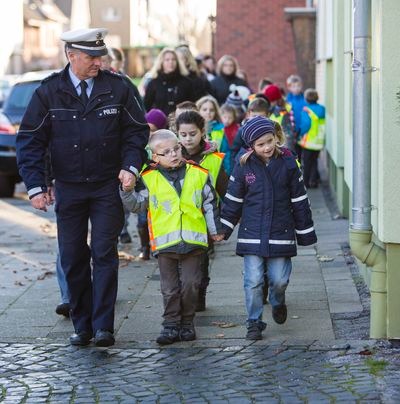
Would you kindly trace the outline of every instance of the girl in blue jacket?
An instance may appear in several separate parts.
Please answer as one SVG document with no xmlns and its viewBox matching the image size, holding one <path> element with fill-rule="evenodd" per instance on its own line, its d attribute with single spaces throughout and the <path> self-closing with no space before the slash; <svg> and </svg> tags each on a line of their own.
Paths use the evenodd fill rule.
<svg viewBox="0 0 400 404">
<path fill-rule="evenodd" d="M 241 218 L 238 235 L 236 253 L 244 258 L 244 285 L 246 305 L 248 315 L 246 339 L 259 340 L 267 324 L 262 321 L 264 272 L 267 271 L 269 282 L 269 300 L 272 307 L 272 316 L 276 323 L 283 324 L 287 317 L 287 308 L 285 302 L 285 294 L 292 268 L 291 257 L 296 255 L 296 240 L 299 245 L 310 245 L 316 243 L 317 239 L 314 229 L 309 202 L 301 172 L 295 158 L 290 151 L 282 146 L 285 138 L 278 124 L 263 116 L 255 116 L 243 126 L 242 137 L 249 151 L 241 157 L 240 164 L 236 165 L 230 178 L 222 209 L 221 219 L 225 232 L 225 239 L 229 238 L 235 226 Z"/>
</svg>

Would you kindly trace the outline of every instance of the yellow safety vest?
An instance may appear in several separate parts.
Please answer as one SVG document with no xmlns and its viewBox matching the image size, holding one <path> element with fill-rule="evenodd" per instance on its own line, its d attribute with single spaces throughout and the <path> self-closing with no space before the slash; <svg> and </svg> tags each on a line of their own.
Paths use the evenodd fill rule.
<svg viewBox="0 0 400 404">
<path fill-rule="evenodd" d="M 204 247 L 208 247 L 207 234 L 207 228 L 205 218 L 202 209 L 203 200 L 202 195 L 202 191 L 208 179 L 208 171 L 204 168 L 187 163 L 186 166 L 186 172 L 180 197 L 175 189 L 161 173 L 156 169 L 150 169 L 142 173 L 142 179 L 149 192 L 149 199 L 148 220 L 150 239 L 150 243 L 152 251 L 158 251 L 177 244 L 182 241 Z"/>
<path fill-rule="evenodd" d="M 269 117 L 269 119 L 280 124 L 282 127 L 282 121 L 284 116 L 291 111 L 292 107 L 290 104 L 285 102 L 285 108 L 281 110 L 280 109 L 279 115 L 275 115 L 273 112 Z"/>
<path fill-rule="evenodd" d="M 318 151 L 323 149 L 325 141 L 325 118 L 319 118 L 317 114 L 308 107 L 303 107 L 303 109 L 309 116 L 311 120 L 311 126 L 309 130 L 298 142 L 300 146 L 308 150 Z"/>
<path fill-rule="evenodd" d="M 225 154 L 223 153 L 216 152 L 205 155 L 199 164 L 203 167 L 207 169 L 209 173 L 213 186 L 215 189 L 217 180 L 223 161 Z"/>
<path fill-rule="evenodd" d="M 218 146 L 218 150 L 220 150 L 222 142 L 224 135 L 224 129 L 215 129 L 217 130 L 212 130 L 210 134 L 210 139 L 215 142 L 216 142 Z"/>
</svg>

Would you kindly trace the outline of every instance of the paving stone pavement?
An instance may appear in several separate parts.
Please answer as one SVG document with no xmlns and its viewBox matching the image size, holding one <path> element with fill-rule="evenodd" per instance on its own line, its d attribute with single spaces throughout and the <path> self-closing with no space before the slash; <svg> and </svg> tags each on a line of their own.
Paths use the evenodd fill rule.
<svg viewBox="0 0 400 404">
<path fill-rule="evenodd" d="M 288 320 L 284 325 L 277 325 L 271 320 L 270 305 L 265 306 L 265 319 L 268 324 L 263 340 L 255 343 L 245 340 L 245 313 L 242 280 L 242 259 L 234 254 L 235 239 L 218 245 L 211 266 L 211 283 L 207 299 L 207 310 L 196 317 L 197 341 L 160 348 L 154 341 L 160 330 L 162 304 L 156 260 L 143 263 L 132 258 L 137 252 L 137 237 L 131 245 L 119 246 L 123 253 L 120 268 L 119 292 L 116 309 L 116 346 L 106 349 L 91 346 L 79 349 L 68 345 L 67 338 L 73 330 L 70 321 L 58 316 L 53 311 L 60 298 L 55 278 L 56 232 L 53 212 L 34 212 L 22 194 L 16 198 L 0 200 L 0 402 L 11 403 L 67 403 L 148 402 L 171 403 L 229 402 L 238 403 L 255 402 L 278 403 L 315 402 L 400 402 L 400 351 L 388 342 L 368 340 L 369 300 L 347 246 L 348 221 L 338 218 L 333 220 L 321 190 L 309 191 L 319 243 L 316 247 L 299 248 L 287 294 Z M 135 219 L 132 215 L 130 229 L 134 233 Z"/>
</svg>

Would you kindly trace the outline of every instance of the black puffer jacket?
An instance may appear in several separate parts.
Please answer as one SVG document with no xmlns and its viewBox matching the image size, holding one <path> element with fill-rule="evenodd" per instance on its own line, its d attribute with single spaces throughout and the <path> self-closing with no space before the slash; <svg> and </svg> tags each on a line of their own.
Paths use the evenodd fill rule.
<svg viewBox="0 0 400 404">
<path fill-rule="evenodd" d="M 191 71 L 188 76 L 192 83 L 194 93 L 194 97 L 195 101 L 196 101 L 202 97 L 207 95 L 211 93 L 211 89 L 210 84 L 206 77 L 203 75 L 198 76 L 195 72 Z"/>
<path fill-rule="evenodd" d="M 213 79 L 210 83 L 211 89 L 211 93 L 217 100 L 220 105 L 224 104 L 227 98 L 230 93 L 229 87 L 233 84 L 240 86 L 244 86 L 248 87 L 247 83 L 242 79 L 234 75 L 227 75 L 221 74 Z"/>
<path fill-rule="evenodd" d="M 163 111 L 167 115 L 176 110 L 176 105 L 184 101 L 195 101 L 195 96 L 192 83 L 188 78 L 183 76 L 178 72 L 173 72 L 175 73 L 167 74 L 161 73 L 155 78 L 150 81 L 147 86 L 144 98 L 144 104 L 147 111 L 153 108 L 157 108 Z"/>
<path fill-rule="evenodd" d="M 295 157 L 286 149 L 278 157 L 272 158 L 267 166 L 260 159 L 253 154 L 243 166 L 237 164 L 230 178 L 227 192 L 222 206 L 221 219 L 226 237 L 230 235 L 234 227 L 241 218 L 238 236 L 236 254 L 241 255 L 256 255 L 264 257 L 290 257 L 296 255 L 296 240 L 299 245 L 310 245 L 317 242 L 317 238 L 314 229 L 308 196 L 305 188 L 301 171 L 297 165 Z"/>
</svg>

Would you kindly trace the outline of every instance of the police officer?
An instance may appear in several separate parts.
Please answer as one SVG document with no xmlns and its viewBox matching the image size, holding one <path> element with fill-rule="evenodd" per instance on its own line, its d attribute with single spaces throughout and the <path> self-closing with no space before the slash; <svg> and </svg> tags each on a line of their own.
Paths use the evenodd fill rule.
<svg viewBox="0 0 400 404">
<path fill-rule="evenodd" d="M 70 338 L 71 345 L 88 345 L 93 337 L 96 346 L 109 346 L 114 344 L 114 312 L 117 290 L 118 253 L 117 244 L 124 220 L 122 205 L 119 195 L 119 183 L 126 190 L 133 189 L 137 175 L 146 159 L 145 147 L 148 139 L 148 128 L 137 90 L 128 79 L 118 74 L 100 70 L 101 56 L 108 54 L 104 39 L 107 29 L 95 28 L 65 32 L 61 38 L 65 43 L 65 50 L 69 62 L 65 69 L 45 79 L 35 92 L 23 118 L 17 138 L 17 159 L 20 173 L 26 185 L 31 203 L 34 208 L 46 211 L 51 201 L 45 185 L 45 151 L 49 149 L 52 169 L 55 180 L 55 194 L 60 258 L 70 293 L 71 318 L 76 332 Z M 91 240 L 88 246 L 88 220 L 91 225 Z"/>
</svg>

